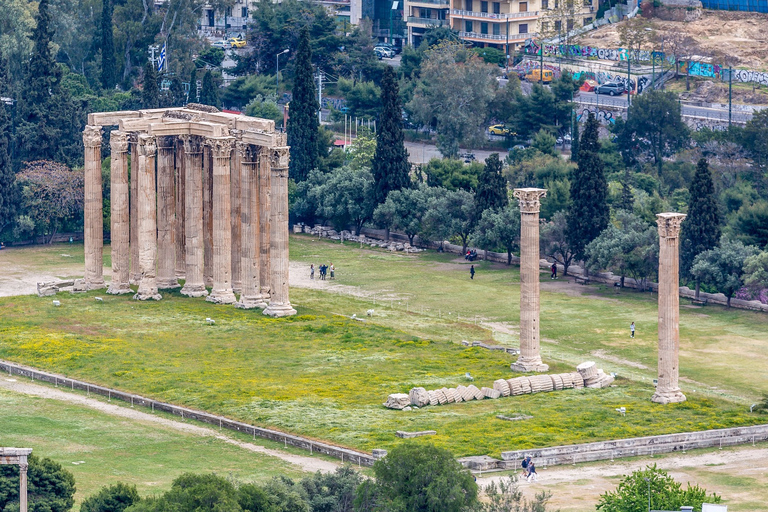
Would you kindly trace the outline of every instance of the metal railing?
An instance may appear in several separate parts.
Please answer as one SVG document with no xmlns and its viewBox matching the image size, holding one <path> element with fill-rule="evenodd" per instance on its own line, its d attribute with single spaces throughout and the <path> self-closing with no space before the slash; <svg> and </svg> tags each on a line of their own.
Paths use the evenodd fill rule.
<svg viewBox="0 0 768 512">
<path fill-rule="evenodd" d="M 411 5 L 419 4 L 442 5 L 446 6 L 450 5 L 450 0 L 412 0 L 408 3 Z"/>
<path fill-rule="evenodd" d="M 507 40 L 510 42 L 515 42 L 524 41 L 525 39 L 538 36 L 534 33 L 516 34 L 511 34 L 508 36 L 504 34 L 485 34 L 473 32 L 459 32 L 459 37 L 467 39 L 479 39 L 484 40 L 506 42 Z"/>
<path fill-rule="evenodd" d="M 407 19 L 407 23 L 412 24 L 421 24 L 429 26 L 439 27 L 450 26 L 449 20 L 443 20 L 435 18 L 431 18 L 413 17 L 409 16 Z"/>
<path fill-rule="evenodd" d="M 529 18 L 538 18 L 539 14 L 539 11 L 532 11 L 513 13 L 493 13 L 469 11 L 455 9 L 451 9 L 451 16 L 468 17 L 498 20 L 518 19 Z"/>
</svg>

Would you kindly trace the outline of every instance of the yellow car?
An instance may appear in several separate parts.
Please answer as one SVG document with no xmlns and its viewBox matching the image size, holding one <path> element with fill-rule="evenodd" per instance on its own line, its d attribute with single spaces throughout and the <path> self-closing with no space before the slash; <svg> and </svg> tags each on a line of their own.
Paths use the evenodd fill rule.
<svg viewBox="0 0 768 512">
<path fill-rule="evenodd" d="M 489 127 L 488 130 L 490 135 L 499 135 L 504 136 L 511 135 L 514 133 L 510 129 L 506 127 L 502 124 L 498 124 Z"/>
<path fill-rule="evenodd" d="M 232 47 L 235 48 L 242 48 L 246 47 L 246 40 L 238 38 L 230 38 L 229 41 Z"/>
</svg>

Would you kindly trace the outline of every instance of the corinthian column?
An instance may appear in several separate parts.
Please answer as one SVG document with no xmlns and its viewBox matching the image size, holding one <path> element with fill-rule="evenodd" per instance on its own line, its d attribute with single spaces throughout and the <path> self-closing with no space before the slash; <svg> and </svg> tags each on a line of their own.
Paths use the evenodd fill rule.
<svg viewBox="0 0 768 512">
<path fill-rule="evenodd" d="M 520 355 L 517 361 L 511 365 L 512 370 L 524 372 L 537 371 L 548 371 L 548 365 L 542 363 L 540 352 L 540 338 L 539 315 L 540 308 L 539 271 L 539 221 L 540 199 L 546 196 L 546 190 L 533 188 L 514 189 L 514 196 L 518 199 L 521 215 L 521 247 L 520 270 L 521 281 L 520 302 Z"/>
<path fill-rule="evenodd" d="M 141 273 L 139 263 L 139 256 L 138 227 L 139 222 L 138 209 L 138 175 L 139 173 L 138 134 L 133 133 L 128 136 L 131 150 L 130 171 L 130 213 L 129 217 L 130 225 L 130 269 L 129 280 L 130 284 L 138 284 L 141 278 Z"/>
<path fill-rule="evenodd" d="M 243 280 L 241 270 L 242 259 L 241 254 L 241 178 L 241 164 L 242 152 L 238 149 L 242 139 L 242 130 L 231 130 L 231 135 L 235 137 L 235 145 L 232 155 L 231 189 L 231 221 L 232 243 L 232 286 L 235 293 L 242 293 L 243 289 Z"/>
<path fill-rule="evenodd" d="M 186 281 L 180 293 L 192 297 L 200 297 L 208 294 L 203 279 L 203 212 L 202 208 L 203 194 L 202 177 L 203 169 L 203 156 L 201 140 L 198 136 L 184 135 L 182 139 L 184 144 L 185 170 L 184 188 L 185 198 L 185 229 Z"/>
<path fill-rule="evenodd" d="M 156 176 L 155 169 L 156 152 L 157 148 L 154 137 L 142 134 L 138 138 L 138 152 L 139 156 L 138 169 L 138 221 L 139 265 L 141 274 L 138 291 L 133 298 L 140 300 L 160 300 L 161 296 L 158 292 L 156 277 L 157 238 Z"/>
<path fill-rule="evenodd" d="M 157 221 L 158 255 L 158 261 L 157 284 L 159 289 L 172 289 L 180 286 L 176 277 L 175 268 L 175 202 L 174 198 L 175 146 L 174 138 L 170 136 L 162 136 L 157 138 L 158 146 L 158 157 L 157 174 L 158 178 L 157 191 L 157 199 L 158 217 Z"/>
<path fill-rule="evenodd" d="M 84 237 L 85 267 L 84 286 L 86 290 L 100 289 L 105 286 L 103 275 L 103 211 L 101 167 L 101 153 L 102 131 L 101 127 L 88 125 L 83 132 L 84 152 L 84 173 L 85 185 L 84 208 Z"/>
<path fill-rule="evenodd" d="M 683 402 L 687 399 L 678 387 L 679 367 L 678 363 L 679 353 L 679 240 L 680 226 L 686 215 L 677 213 L 662 213 L 657 215 L 660 248 L 659 259 L 658 316 L 658 383 L 651 401 L 662 404 Z"/>
<path fill-rule="evenodd" d="M 128 158 L 127 153 L 129 146 L 127 133 L 119 131 L 112 131 L 110 136 L 111 156 L 111 244 L 112 278 L 107 294 L 123 294 L 132 292 L 129 286 L 130 233 L 129 214 Z"/>
<path fill-rule="evenodd" d="M 262 296 L 260 284 L 259 253 L 260 249 L 259 242 L 260 235 L 259 223 L 260 201 L 258 186 L 258 165 L 259 151 L 256 146 L 238 143 L 237 148 L 239 153 L 241 174 L 240 182 L 241 220 L 242 225 L 240 232 L 242 236 L 241 251 L 242 292 L 237 307 L 246 309 L 258 307 L 264 309 L 267 305 Z M 238 255 L 234 254 L 233 258 Z"/>
<path fill-rule="evenodd" d="M 259 278 L 261 289 L 262 300 L 269 301 L 271 292 L 270 284 L 271 278 L 270 249 L 271 227 L 271 166 L 272 156 L 265 146 L 262 148 L 258 156 L 258 178 L 259 212 L 258 220 L 259 226 L 258 252 L 259 262 Z"/>
<path fill-rule="evenodd" d="M 272 273 L 271 284 L 271 299 L 263 314 L 275 317 L 282 317 L 296 314 L 296 310 L 292 308 L 289 299 L 289 257 L 288 234 L 289 229 L 288 220 L 288 189 L 287 185 L 288 177 L 289 147 L 273 148 L 271 176 L 272 180 L 270 261 Z"/>
<path fill-rule="evenodd" d="M 232 265 L 231 260 L 232 256 L 231 235 L 231 186 L 230 177 L 232 145 L 234 141 L 234 137 L 211 137 L 206 139 L 206 143 L 211 149 L 213 160 L 213 180 L 212 184 L 213 200 L 213 287 L 211 293 L 205 300 L 223 304 L 232 304 L 237 301 L 232 289 L 231 274 Z"/>
<path fill-rule="evenodd" d="M 185 211 L 185 168 L 186 160 L 184 148 L 184 144 L 177 137 L 176 144 L 175 192 L 176 206 L 175 233 L 176 278 L 185 279 Z"/>
<path fill-rule="evenodd" d="M 203 149 L 203 223 L 204 270 L 203 272 L 204 278 L 204 282 L 207 287 L 213 287 L 213 221 L 212 209 L 213 200 L 212 183 L 213 181 L 211 148 L 204 144 Z"/>
</svg>

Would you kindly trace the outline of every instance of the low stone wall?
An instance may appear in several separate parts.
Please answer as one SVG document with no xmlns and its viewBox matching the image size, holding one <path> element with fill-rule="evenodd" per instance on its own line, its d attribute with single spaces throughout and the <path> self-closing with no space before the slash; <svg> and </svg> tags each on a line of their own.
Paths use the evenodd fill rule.
<svg viewBox="0 0 768 512">
<path fill-rule="evenodd" d="M 361 465 L 372 466 L 375 458 L 371 455 L 351 450 L 270 429 L 255 426 L 223 417 L 146 398 L 139 396 L 50 373 L 39 371 L 28 367 L 5 361 L 0 361 L 0 372 L 21 376 L 50 383 L 107 397 L 121 400 L 134 406 L 140 406 L 177 415 L 184 419 L 192 419 L 231 430 L 249 434 L 304 449 L 313 453 L 317 452 L 340 459 L 345 462 Z"/>
</svg>

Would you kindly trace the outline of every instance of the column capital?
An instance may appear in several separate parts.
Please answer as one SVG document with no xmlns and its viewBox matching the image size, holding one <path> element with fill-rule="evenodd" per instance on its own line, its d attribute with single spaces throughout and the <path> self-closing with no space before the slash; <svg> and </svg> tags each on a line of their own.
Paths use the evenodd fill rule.
<svg viewBox="0 0 768 512">
<path fill-rule="evenodd" d="M 214 158 L 230 158 L 232 147 L 235 141 L 235 137 L 206 137 L 205 142 L 210 147 Z"/>
<path fill-rule="evenodd" d="M 514 197 L 518 199 L 521 213 L 539 213 L 540 209 L 540 199 L 546 197 L 547 189 L 531 188 L 518 188 L 513 190 Z"/>
<path fill-rule="evenodd" d="M 129 138 L 127 133 L 117 130 L 115 130 L 110 132 L 110 143 L 111 149 L 113 153 L 124 153 L 128 151 L 129 145 Z"/>
<path fill-rule="evenodd" d="M 686 218 L 687 215 L 673 212 L 667 212 L 655 215 L 657 216 L 658 233 L 661 238 L 678 238 L 682 221 Z"/>
<path fill-rule="evenodd" d="M 288 169 L 289 165 L 290 152 L 290 148 L 287 146 L 278 147 L 272 148 L 271 159 L 270 163 L 273 171 L 284 170 Z"/>
<path fill-rule="evenodd" d="M 159 150 L 171 150 L 175 149 L 175 142 L 173 136 L 156 136 L 157 146 Z"/>
<path fill-rule="evenodd" d="M 236 141 L 236 148 L 243 163 L 253 164 L 257 162 L 260 151 L 260 146 L 255 146 L 251 144 L 240 142 L 242 141 Z"/>
<path fill-rule="evenodd" d="M 25 458 L 25 460 L 23 462 L 19 462 L 19 468 L 21 472 L 26 473 L 28 469 L 28 463 Z"/>
<path fill-rule="evenodd" d="M 186 154 L 196 154 L 202 152 L 202 140 L 200 136 L 185 134 L 187 135 L 180 135 L 179 138 L 182 142 L 184 146 L 184 150 Z"/>
<path fill-rule="evenodd" d="M 155 156 L 157 149 L 157 144 L 154 136 L 150 136 L 145 134 L 140 134 L 137 139 L 138 147 L 139 152 L 140 156 Z"/>
<path fill-rule="evenodd" d="M 101 126 L 91 125 L 86 125 L 83 131 L 83 141 L 85 147 L 100 147 L 102 140 L 102 130 Z"/>
</svg>

